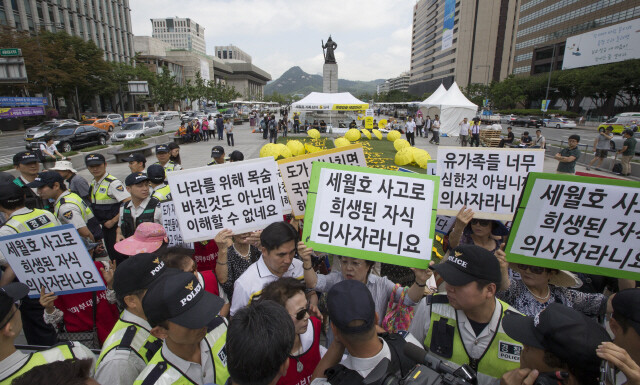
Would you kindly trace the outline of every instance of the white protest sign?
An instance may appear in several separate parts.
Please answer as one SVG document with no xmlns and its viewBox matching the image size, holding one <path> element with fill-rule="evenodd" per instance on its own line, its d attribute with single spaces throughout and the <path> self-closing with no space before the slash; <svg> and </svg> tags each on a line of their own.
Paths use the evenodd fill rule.
<svg viewBox="0 0 640 385">
<path fill-rule="evenodd" d="M 167 235 L 168 242 L 168 246 L 180 246 L 193 248 L 192 243 L 185 243 L 180 228 L 177 216 L 175 210 L 175 206 L 173 200 L 161 202 L 162 218 L 162 225 L 164 228 Z"/>
<path fill-rule="evenodd" d="M 430 175 L 437 175 L 437 160 L 428 160 L 427 163 L 427 174 Z"/>
<path fill-rule="evenodd" d="M 278 188 L 280 193 L 282 208 L 283 206 L 283 214 L 290 214 L 292 213 L 292 209 L 286 190 L 280 169 L 278 169 Z"/>
<path fill-rule="evenodd" d="M 506 247 L 507 259 L 512 262 L 635 280 L 640 280 L 640 183 L 634 181 L 539 173 L 531 173 L 529 177 Z"/>
<path fill-rule="evenodd" d="M 73 225 L 69 224 L 0 237 L 0 251 L 14 271 L 19 281 L 29 286 L 29 297 L 36 298 L 40 296 L 40 290 L 43 286 L 46 292 L 53 292 L 57 295 L 105 290 L 105 285 L 79 234 Z"/>
<path fill-rule="evenodd" d="M 347 146 L 285 159 L 278 161 L 278 165 L 286 188 L 293 213 L 296 219 L 304 218 L 306 207 L 307 194 L 313 161 L 352 165 L 364 167 L 367 166 L 363 148 L 360 144 L 356 144 Z"/>
<path fill-rule="evenodd" d="M 278 186 L 277 167 L 273 158 L 261 158 L 239 162 L 227 163 L 186 170 L 176 171 L 167 174 L 176 213 L 184 242 L 193 242 L 213 239 L 219 231 L 226 228 L 236 233 L 241 233 L 259 230 L 276 221 L 282 220 L 283 210 Z"/>
<path fill-rule="evenodd" d="M 431 257 L 438 190 L 438 177 L 421 174 L 316 162 L 313 167 L 303 238 L 306 244 L 315 250 L 346 256 L 418 268 L 426 268 Z"/>
<path fill-rule="evenodd" d="M 474 217 L 482 219 L 512 220 L 520 195 L 529 172 L 539 172 L 543 171 L 544 155 L 544 149 L 518 149 L 454 147 L 443 147 L 438 147 L 437 166 L 437 174 L 440 178 L 440 194 L 437 214 L 455 216 L 464 204 L 475 212 Z"/>
<path fill-rule="evenodd" d="M 444 235 L 448 234 L 455 223 L 456 218 L 455 216 L 451 216 L 437 215 L 436 220 L 435 227 L 435 231 Z"/>
</svg>

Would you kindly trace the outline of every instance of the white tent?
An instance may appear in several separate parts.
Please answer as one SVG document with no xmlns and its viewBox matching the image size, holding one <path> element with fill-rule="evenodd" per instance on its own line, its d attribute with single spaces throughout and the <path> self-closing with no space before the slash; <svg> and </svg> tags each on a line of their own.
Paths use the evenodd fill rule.
<svg viewBox="0 0 640 385">
<path fill-rule="evenodd" d="M 435 114 L 439 114 L 439 107 L 433 104 L 436 100 L 445 95 L 447 91 L 443 84 L 441 83 L 437 90 L 433 93 L 426 99 L 419 104 L 420 108 L 419 108 L 422 113 L 424 117 L 429 116 L 433 118 Z"/>
<path fill-rule="evenodd" d="M 323 110 L 346 111 L 357 111 L 366 110 L 370 106 L 366 103 L 356 98 L 348 92 L 340 93 L 326 93 L 312 92 L 302 99 L 292 104 L 292 110 Z"/>
<path fill-rule="evenodd" d="M 454 82 L 447 92 L 436 99 L 430 100 L 431 96 L 420 105 L 428 108 L 433 107 L 439 108 L 440 122 L 441 122 L 440 133 L 449 136 L 459 136 L 459 124 L 465 117 L 470 120 L 476 116 L 478 106 L 468 100 L 460 90 L 456 82 Z M 427 100 L 430 101 L 426 105 Z"/>
</svg>

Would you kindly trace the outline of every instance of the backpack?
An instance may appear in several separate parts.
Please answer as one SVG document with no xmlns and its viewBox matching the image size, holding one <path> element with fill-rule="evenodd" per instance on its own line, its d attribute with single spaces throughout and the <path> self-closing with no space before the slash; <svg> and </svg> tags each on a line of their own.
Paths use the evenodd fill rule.
<svg viewBox="0 0 640 385">
<path fill-rule="evenodd" d="M 276 130 L 276 125 L 275 120 L 274 122 L 273 120 L 269 122 L 269 130 L 273 132 L 277 131 Z"/>
<path fill-rule="evenodd" d="M 622 171 L 622 164 L 620 163 L 615 163 L 612 170 L 613 173 L 621 173 Z"/>
</svg>

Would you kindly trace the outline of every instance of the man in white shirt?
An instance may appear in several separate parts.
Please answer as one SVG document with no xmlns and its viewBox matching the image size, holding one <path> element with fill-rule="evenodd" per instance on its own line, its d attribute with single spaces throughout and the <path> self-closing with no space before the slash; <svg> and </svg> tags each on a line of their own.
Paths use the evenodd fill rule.
<svg viewBox="0 0 640 385">
<path fill-rule="evenodd" d="M 467 145 L 467 141 L 470 129 L 469 123 L 468 122 L 468 118 L 465 117 L 462 122 L 459 123 L 460 129 L 459 133 L 460 137 L 460 142 L 462 147 L 466 147 Z"/>
<path fill-rule="evenodd" d="M 416 123 L 414 122 L 412 117 L 408 117 L 408 120 L 405 126 L 407 141 L 413 146 L 415 146 L 415 137 Z"/>
<path fill-rule="evenodd" d="M 534 145 L 530 148 L 538 148 L 545 149 L 546 147 L 546 140 L 542 133 L 540 129 L 536 130 L 536 137 L 534 143 Z"/>
</svg>

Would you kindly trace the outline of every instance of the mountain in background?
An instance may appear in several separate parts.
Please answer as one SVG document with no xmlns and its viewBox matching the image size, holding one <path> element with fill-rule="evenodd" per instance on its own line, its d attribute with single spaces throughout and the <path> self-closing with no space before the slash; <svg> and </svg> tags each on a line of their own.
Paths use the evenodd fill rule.
<svg viewBox="0 0 640 385">
<path fill-rule="evenodd" d="M 306 95 L 311 92 L 323 92 L 322 86 L 323 80 L 321 75 L 312 75 L 305 72 L 298 66 L 294 66 L 281 75 L 281 77 L 271 82 L 265 86 L 264 91 L 265 95 L 270 95 L 275 92 L 285 95 L 299 94 Z M 384 83 L 385 79 L 378 79 L 371 81 L 353 81 L 342 79 L 338 79 L 338 92 L 349 92 L 354 95 L 364 94 L 362 93 L 374 94 L 377 89 L 377 85 Z"/>
</svg>

